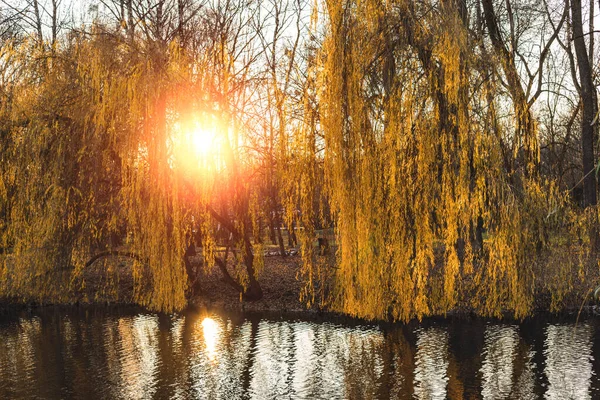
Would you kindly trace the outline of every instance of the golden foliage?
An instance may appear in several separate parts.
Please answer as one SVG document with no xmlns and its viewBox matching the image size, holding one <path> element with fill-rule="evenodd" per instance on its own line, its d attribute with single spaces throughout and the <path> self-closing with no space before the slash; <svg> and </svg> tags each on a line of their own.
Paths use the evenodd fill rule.
<svg viewBox="0 0 600 400">
<path fill-rule="evenodd" d="M 571 267 L 564 265 L 544 284 L 536 278 L 546 269 L 541 260 L 558 256 L 566 248 L 581 254 L 589 244 L 575 242 L 589 233 L 592 217 L 573 212 L 565 196 L 551 180 L 545 180 L 535 173 L 539 155 L 535 123 L 524 123 L 521 111 L 515 116 L 515 158 L 521 151 L 538 154 L 524 159 L 525 167 L 515 171 L 505 168 L 499 137 L 503 137 L 496 113 L 493 88 L 479 83 L 486 80 L 475 67 L 477 59 L 457 12 L 449 7 L 443 15 L 421 11 L 413 2 L 331 1 L 326 4 L 329 23 L 322 54 L 320 106 L 325 144 L 324 156 L 325 184 L 336 227 L 337 263 L 331 301 L 335 310 L 367 319 L 407 320 L 444 312 L 466 304 L 486 316 L 500 316 L 508 310 L 520 319 L 532 312 L 534 292 L 546 284 L 554 295 L 553 308 L 569 288 L 561 274 L 571 276 Z M 560 237 L 571 238 L 568 247 L 555 245 Z M 310 257 L 305 256 L 308 279 L 312 278 Z M 588 226 L 575 232 L 572 226 Z"/>
<path fill-rule="evenodd" d="M 296 63 L 291 57 L 301 46 L 284 50 L 289 64 L 255 73 L 260 52 L 252 53 L 255 43 L 229 48 L 248 32 L 233 22 L 222 29 L 239 29 L 232 39 L 208 32 L 206 41 L 187 48 L 180 42 L 109 31 L 95 24 L 87 35 L 73 32 L 50 51 L 32 42 L 4 43 L 0 58 L 12 68 L 14 80 L 2 88 L 9 100 L 0 102 L 1 157 L 0 174 L 0 297 L 59 302 L 71 301 L 78 290 L 86 286 L 86 262 L 97 252 L 121 248 L 135 255 L 132 269 L 134 300 L 154 310 L 171 311 L 183 308 L 188 283 L 183 256 L 193 234 L 199 234 L 206 268 L 212 268 L 217 254 L 218 223 L 228 225 L 227 249 L 235 247 L 232 277 L 246 289 L 260 273 L 263 265 L 262 220 L 278 218 L 282 206 L 285 226 L 298 228 L 303 265 L 298 277 L 306 283 L 301 298 L 308 304 L 320 303 L 340 312 L 369 319 L 408 320 L 467 306 L 486 316 L 500 316 L 506 310 L 521 318 L 533 311 L 535 296 L 541 289 L 551 292 L 550 308 L 558 310 L 577 282 L 584 278 L 598 220 L 597 210 L 576 211 L 554 181 L 540 176 L 538 127 L 526 99 L 502 96 L 488 72 L 490 60 L 478 51 L 452 2 L 441 2 L 437 13 L 421 2 L 364 0 L 358 1 L 325 1 L 326 20 L 318 20 L 317 1 L 310 18 L 311 39 L 306 43 L 306 58 Z M 199 110 L 222 120 L 218 156 L 199 166 L 178 158 L 173 125 L 180 119 Z M 336 253 L 333 267 L 325 256 L 315 255 L 315 232 L 332 218 Z M 105 280 L 109 286 L 119 280 L 113 267 L 107 266 Z M 318 28 L 327 27 L 322 47 L 317 46 Z M 289 83 L 293 73 L 300 82 Z"/>
</svg>

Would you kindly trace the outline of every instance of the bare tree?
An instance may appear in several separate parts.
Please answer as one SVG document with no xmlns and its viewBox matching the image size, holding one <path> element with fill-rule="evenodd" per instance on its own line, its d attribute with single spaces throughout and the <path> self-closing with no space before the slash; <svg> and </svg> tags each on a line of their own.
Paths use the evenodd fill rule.
<svg viewBox="0 0 600 400">
<path fill-rule="evenodd" d="M 544 67 L 552 45 L 559 33 L 566 18 L 567 12 L 566 6 L 557 26 L 552 29 L 550 36 L 541 46 L 535 69 L 530 67 L 532 60 L 520 50 L 520 38 L 523 34 L 523 27 L 516 24 L 516 17 L 514 8 L 509 0 L 506 1 L 506 15 L 509 31 L 507 35 L 503 35 L 493 0 L 481 0 L 483 16 L 489 37 L 495 54 L 500 61 L 501 68 L 506 79 L 506 87 L 512 99 L 516 123 L 516 130 L 513 142 L 515 146 L 513 152 L 516 155 L 522 145 L 526 153 L 527 161 L 531 166 L 537 164 L 539 160 L 539 148 L 534 116 L 531 108 L 543 91 Z M 527 76 L 524 80 L 519 72 L 518 63 L 523 67 Z"/>
</svg>

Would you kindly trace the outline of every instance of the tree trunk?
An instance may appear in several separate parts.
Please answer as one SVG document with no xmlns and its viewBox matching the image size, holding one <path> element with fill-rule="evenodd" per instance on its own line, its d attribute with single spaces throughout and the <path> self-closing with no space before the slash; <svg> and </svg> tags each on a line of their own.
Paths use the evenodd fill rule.
<svg viewBox="0 0 600 400">
<path fill-rule="evenodd" d="M 35 18 L 35 26 L 39 45 L 43 47 L 43 38 L 42 23 L 38 0 L 34 0 L 33 2 Z"/>
<path fill-rule="evenodd" d="M 52 0 L 52 13 L 51 18 L 52 16 L 51 35 L 51 46 L 52 52 L 54 52 L 56 44 L 58 32 L 58 4 L 56 0 Z"/>
<path fill-rule="evenodd" d="M 260 300 L 263 296 L 262 289 L 256 278 L 256 273 L 254 267 L 254 256 L 252 252 L 252 245 L 247 235 L 245 235 L 244 240 L 244 253 L 243 257 L 249 279 L 248 284 L 243 293 L 243 299 L 250 301 L 255 301 Z"/>
<path fill-rule="evenodd" d="M 282 226 L 278 211 L 275 211 L 275 214 L 274 223 L 276 227 L 277 236 L 277 240 L 279 247 L 280 254 L 283 258 L 284 257 L 286 256 L 285 247 L 282 234 L 281 231 Z"/>
<path fill-rule="evenodd" d="M 274 226 L 274 218 L 273 214 L 271 214 L 269 220 L 269 225 L 268 223 L 269 229 L 269 237 L 270 241 L 272 244 L 276 244 L 277 242 Z"/>
<path fill-rule="evenodd" d="M 190 257 L 194 257 L 197 255 L 193 238 L 192 238 L 190 243 L 186 249 L 184 256 L 184 260 L 186 271 L 188 277 L 188 281 L 190 294 L 192 296 L 200 291 L 200 284 L 198 281 L 198 275 L 196 270 L 190 261 Z"/>
<path fill-rule="evenodd" d="M 132 5 L 133 0 L 126 0 L 127 8 L 127 35 L 130 40 L 134 39 L 133 38 L 134 32 L 134 28 L 133 3 Z"/>
<path fill-rule="evenodd" d="M 597 105 L 595 102 L 595 89 L 593 83 L 592 73 L 584 39 L 582 25 L 582 13 L 581 0 L 571 0 L 571 10 L 573 38 L 580 78 L 581 94 L 583 109 L 583 113 L 581 123 L 581 136 L 583 171 L 583 207 L 592 206 L 597 205 L 596 182 L 596 177 L 594 172 L 595 164 L 594 154 L 595 136 L 595 127 L 592 123 L 597 111 Z"/>
<path fill-rule="evenodd" d="M 223 217 L 211 207 L 207 209 L 215 219 L 226 229 L 230 232 L 235 240 L 242 243 L 243 260 L 248 276 L 248 284 L 245 288 L 231 276 L 227 270 L 226 265 L 226 260 L 221 260 L 215 256 L 215 262 L 222 272 L 227 283 L 241 293 L 244 300 L 251 301 L 255 301 L 260 300 L 263 296 L 263 291 L 256 277 L 256 273 L 254 267 L 254 262 L 253 247 L 250 238 L 250 233 L 246 230 L 242 232 L 237 229 L 229 220 Z M 251 224 L 245 224 L 246 228 Z"/>
<path fill-rule="evenodd" d="M 297 237 L 295 233 L 295 223 L 293 220 L 288 229 L 288 243 L 289 247 L 295 247 L 299 244 L 298 243 Z"/>
</svg>

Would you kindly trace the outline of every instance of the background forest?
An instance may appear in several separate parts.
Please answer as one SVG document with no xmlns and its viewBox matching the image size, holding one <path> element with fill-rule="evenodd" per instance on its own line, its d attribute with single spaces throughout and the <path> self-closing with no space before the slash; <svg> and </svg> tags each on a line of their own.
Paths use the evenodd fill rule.
<svg viewBox="0 0 600 400">
<path fill-rule="evenodd" d="M 298 278 L 304 283 L 303 301 L 367 319 L 406 320 L 465 307 L 483 315 L 498 315 L 507 310 L 520 319 L 540 307 L 559 310 L 571 299 L 581 302 L 599 278 L 597 256 L 600 244 L 597 201 L 598 127 L 597 87 L 600 50 L 595 40 L 600 1 L 509 0 L 327 1 L 289 0 L 104 0 L 98 5 L 54 0 L 0 1 L 0 298 L 22 301 L 72 302 L 90 282 L 89 271 L 93 266 L 105 291 L 121 280 L 115 256 L 130 260 L 135 301 L 152 309 L 170 312 L 183 308 L 194 288 L 196 272 L 189 259 L 199 247 L 205 269 L 217 268 L 246 301 L 262 297 L 260 278 L 266 241 L 270 238 L 286 254 L 282 227 L 295 234 L 303 262 Z M 314 244 L 324 229 L 333 229 L 330 257 L 321 255 Z"/>
</svg>

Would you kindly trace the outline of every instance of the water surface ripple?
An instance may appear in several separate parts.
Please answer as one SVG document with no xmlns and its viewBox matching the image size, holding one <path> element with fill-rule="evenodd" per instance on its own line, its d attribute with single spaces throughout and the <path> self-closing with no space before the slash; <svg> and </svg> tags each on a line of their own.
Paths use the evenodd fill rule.
<svg viewBox="0 0 600 400">
<path fill-rule="evenodd" d="M 170 316 L 131 310 L 49 308 L 0 316 L 0 399 L 38 398 L 51 399 L 85 398 L 96 399 L 587 399 L 600 398 L 600 322 L 594 319 L 579 322 L 533 319 L 520 324 L 474 320 L 428 321 L 401 326 L 347 325 L 321 321 L 263 318 L 255 316 L 209 314 L 196 311 Z"/>
</svg>

